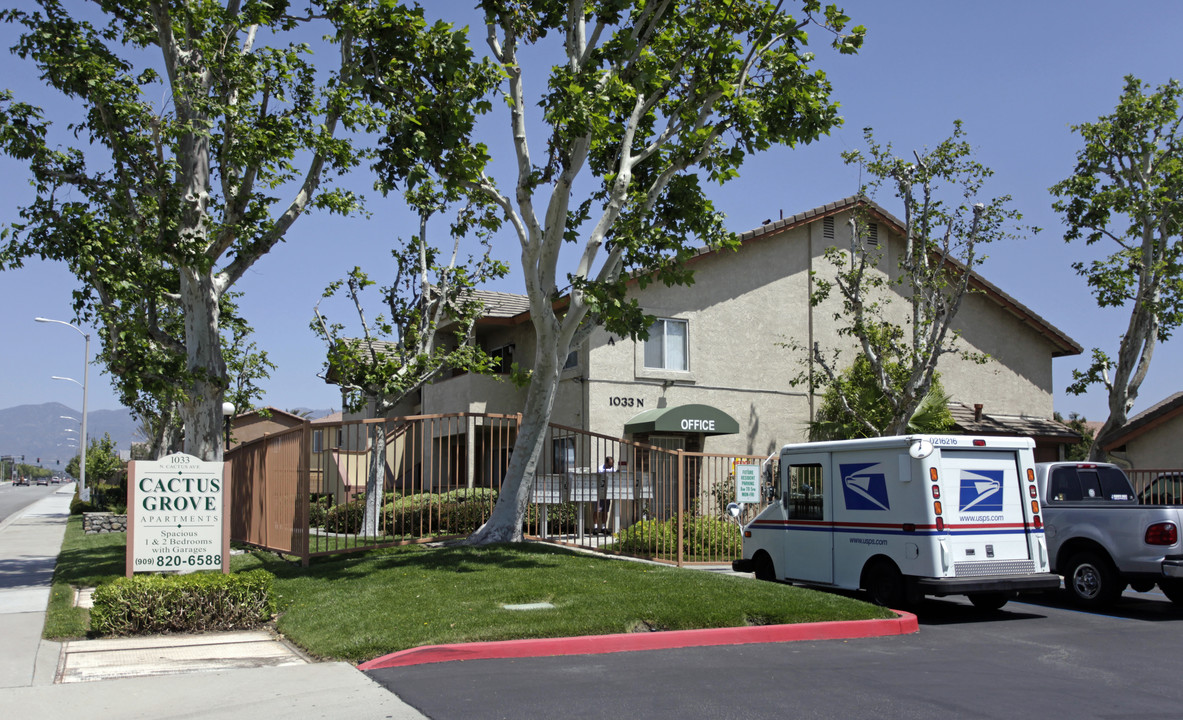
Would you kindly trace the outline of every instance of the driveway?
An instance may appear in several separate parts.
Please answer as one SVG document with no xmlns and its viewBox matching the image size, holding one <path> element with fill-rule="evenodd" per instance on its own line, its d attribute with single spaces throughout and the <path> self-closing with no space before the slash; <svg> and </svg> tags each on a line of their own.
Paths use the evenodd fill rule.
<svg viewBox="0 0 1183 720">
<path fill-rule="evenodd" d="M 1012 602 L 998 612 L 981 612 L 960 599 L 928 600 L 918 610 L 921 626 L 919 634 L 868 639 L 732 646 L 584 656 L 455 662 L 371 671 L 369 675 L 433 720 L 472 718 L 622 718 L 671 719 L 901 718 L 1128 717 L 1177 717 L 1183 707 L 1183 683 L 1178 682 L 1178 653 L 1183 640 L 1183 612 L 1158 593 L 1128 593 L 1116 612 L 1101 614 L 1078 612 L 1056 595 L 1032 602 Z"/>
</svg>

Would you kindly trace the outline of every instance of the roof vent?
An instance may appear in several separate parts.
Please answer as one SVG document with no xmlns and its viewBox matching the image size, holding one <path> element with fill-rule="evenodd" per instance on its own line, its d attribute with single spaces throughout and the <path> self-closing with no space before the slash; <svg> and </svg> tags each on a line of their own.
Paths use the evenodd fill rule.
<svg viewBox="0 0 1183 720">
<path fill-rule="evenodd" d="M 867 226 L 866 241 L 869 246 L 878 246 L 879 244 L 877 223 L 868 223 Z"/>
<path fill-rule="evenodd" d="M 981 422 L 983 415 L 983 404 L 979 403 L 975 403 L 973 407 L 974 407 L 974 422 Z"/>
<path fill-rule="evenodd" d="M 834 239 L 835 235 L 834 224 L 834 219 L 832 215 L 827 217 L 823 218 L 823 237 L 826 239 Z"/>
</svg>

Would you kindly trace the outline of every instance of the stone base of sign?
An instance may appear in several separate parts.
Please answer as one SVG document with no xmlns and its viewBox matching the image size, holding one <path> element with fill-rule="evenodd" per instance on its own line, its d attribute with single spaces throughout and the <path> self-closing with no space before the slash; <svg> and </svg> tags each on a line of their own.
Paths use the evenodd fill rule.
<svg viewBox="0 0 1183 720">
<path fill-rule="evenodd" d="M 83 513 L 83 528 L 85 534 L 96 534 L 122 532 L 127 532 L 127 514 L 102 513 Z"/>
</svg>

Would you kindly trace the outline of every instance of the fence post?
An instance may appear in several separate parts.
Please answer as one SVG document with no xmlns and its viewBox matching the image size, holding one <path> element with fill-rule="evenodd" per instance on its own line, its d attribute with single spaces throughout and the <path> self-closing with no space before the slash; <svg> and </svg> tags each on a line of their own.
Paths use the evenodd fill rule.
<svg viewBox="0 0 1183 720">
<path fill-rule="evenodd" d="M 677 543 L 676 554 L 676 563 L 678 567 L 684 567 L 684 552 L 683 548 L 684 530 L 685 471 L 685 457 L 683 448 L 676 451 L 677 463 L 677 528 L 676 539 Z"/>
<path fill-rule="evenodd" d="M 300 442 L 300 459 L 298 464 L 297 497 L 297 514 L 296 521 L 302 537 L 301 562 L 302 567 L 308 567 L 310 563 L 311 541 L 310 516 L 310 483 L 312 459 L 311 454 L 312 447 L 311 440 L 311 422 L 305 421 Z"/>
</svg>

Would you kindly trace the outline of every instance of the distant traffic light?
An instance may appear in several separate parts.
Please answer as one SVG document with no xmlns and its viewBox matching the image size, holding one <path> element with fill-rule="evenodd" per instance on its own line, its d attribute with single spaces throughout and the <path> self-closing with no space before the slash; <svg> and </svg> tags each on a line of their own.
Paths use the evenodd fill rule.
<svg viewBox="0 0 1183 720">
<path fill-rule="evenodd" d="M 36 460 L 37 464 L 39 465 L 41 461 L 42 460 L 38 457 Z"/>
</svg>

